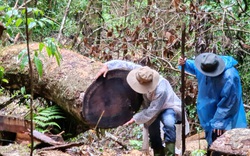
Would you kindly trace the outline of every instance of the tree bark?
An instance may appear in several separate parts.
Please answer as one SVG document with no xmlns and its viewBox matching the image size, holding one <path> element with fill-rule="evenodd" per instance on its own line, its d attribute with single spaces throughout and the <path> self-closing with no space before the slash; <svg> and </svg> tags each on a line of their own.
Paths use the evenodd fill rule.
<svg viewBox="0 0 250 156">
<path fill-rule="evenodd" d="M 219 152 L 223 153 L 227 155 L 245 155 L 249 156 L 250 154 L 250 129 L 246 128 L 237 128 L 230 130 L 226 131 L 223 135 L 217 138 L 212 144 L 210 148 L 210 150 Z"/>
<path fill-rule="evenodd" d="M 63 59 L 61 62 L 59 67 L 55 58 L 48 57 L 47 52 L 42 50 L 40 58 L 43 65 L 43 75 L 39 77 L 35 67 L 34 68 L 33 80 L 34 86 L 34 95 L 45 98 L 54 102 L 71 115 L 83 126 L 80 126 L 86 130 L 90 128 L 113 128 L 123 124 L 132 118 L 133 114 L 138 111 L 143 100 L 142 95 L 137 93 L 130 88 L 126 81 L 126 77 L 129 71 L 120 69 L 113 70 L 108 72 L 105 78 L 102 76 L 95 80 L 95 76 L 103 65 L 101 62 L 95 61 L 76 52 L 64 49 L 58 49 Z M 29 70 L 28 66 L 21 70 L 20 65 L 20 60 L 18 60 L 18 55 L 22 50 L 26 49 L 26 44 L 14 45 L 0 50 L 0 66 L 4 67 L 5 71 L 5 77 L 10 82 L 1 85 L 8 89 L 19 89 L 24 86 L 30 92 Z M 34 43 L 29 46 L 32 59 L 35 51 L 39 49 L 38 43 Z"/>
<path fill-rule="evenodd" d="M 95 74 L 97 73 L 102 66 L 102 62 L 96 62 L 75 52 L 69 50 L 61 49 L 60 48 L 60 52 L 63 58 L 61 62 L 60 67 L 57 63 L 55 58 L 48 57 L 47 52 L 42 52 L 43 56 L 39 58 L 42 60 L 43 66 L 43 74 L 40 78 L 35 70 L 34 75 L 34 94 L 45 98 L 50 100 L 54 102 L 77 119 L 81 123 L 87 126 L 89 125 L 81 115 L 82 106 L 84 94 L 89 85 L 94 81 Z M 21 44 L 8 47 L 0 50 L 0 66 L 4 67 L 5 71 L 5 78 L 7 78 L 9 82 L 8 84 L 2 84 L 2 86 L 8 89 L 19 89 L 25 85 L 27 91 L 31 90 L 30 89 L 29 78 L 29 70 L 26 66 L 22 71 L 20 67 L 20 62 L 18 59 L 18 54 L 24 49 L 26 49 L 26 44 Z M 32 43 L 34 44 L 30 44 L 30 50 L 33 56 L 35 50 L 39 48 L 37 43 Z"/>
</svg>

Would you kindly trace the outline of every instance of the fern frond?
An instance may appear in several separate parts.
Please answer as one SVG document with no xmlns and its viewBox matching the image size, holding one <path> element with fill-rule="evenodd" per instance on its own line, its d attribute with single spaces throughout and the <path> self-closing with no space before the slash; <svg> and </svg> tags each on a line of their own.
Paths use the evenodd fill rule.
<svg viewBox="0 0 250 156">
<path fill-rule="evenodd" d="M 34 116 L 34 121 L 39 120 L 39 121 L 43 121 L 44 122 L 49 121 L 49 118 L 48 117 L 40 116 L 36 116 L 35 118 Z"/>
<path fill-rule="evenodd" d="M 44 128 L 48 126 L 47 125 L 45 122 L 42 122 L 38 120 L 34 120 L 34 121 L 36 125 L 36 127 L 40 127 Z"/>
<path fill-rule="evenodd" d="M 39 112 L 33 116 L 34 121 L 36 124 L 36 129 L 42 132 L 48 131 L 47 127 L 52 126 L 56 127 L 60 129 L 61 127 L 54 121 L 56 120 L 65 118 L 60 108 L 56 105 L 53 106 L 44 108 L 45 109 L 39 109 Z"/>
</svg>

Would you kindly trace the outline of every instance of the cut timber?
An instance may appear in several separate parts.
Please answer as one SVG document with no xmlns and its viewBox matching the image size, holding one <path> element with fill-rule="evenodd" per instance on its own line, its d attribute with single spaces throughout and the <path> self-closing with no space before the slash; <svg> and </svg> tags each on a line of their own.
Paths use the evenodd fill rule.
<svg viewBox="0 0 250 156">
<path fill-rule="evenodd" d="M 15 133 L 22 132 L 28 132 L 29 126 L 30 126 L 30 122 L 27 120 L 20 119 L 15 117 L 0 115 L 0 131 L 6 131 Z"/>
<path fill-rule="evenodd" d="M 34 140 L 38 143 L 42 143 L 40 142 L 46 143 L 50 145 L 56 146 L 54 145 L 61 145 L 66 143 L 59 141 L 57 141 L 53 139 L 49 136 L 47 136 L 47 135 L 40 132 L 36 130 L 33 130 L 33 134 Z M 30 136 L 30 132 L 24 132 L 22 133 L 17 133 L 16 136 L 16 141 L 20 143 L 24 142 L 28 142 L 28 144 L 31 140 Z"/>
<path fill-rule="evenodd" d="M 84 97 L 84 104 L 82 112 L 84 117 L 85 117 L 87 122 L 92 126 L 105 127 L 109 126 L 110 127 L 116 127 L 122 124 L 131 119 L 134 113 L 138 111 L 143 100 L 142 95 L 137 93 L 133 91 L 126 81 L 126 77 L 129 71 L 124 70 L 120 70 L 116 69 L 118 70 L 113 70 L 108 72 L 105 78 L 101 76 L 94 82 L 90 86 L 87 90 Z M 99 118 L 100 122 L 98 124 Z"/>
<path fill-rule="evenodd" d="M 220 152 L 227 154 L 242 155 L 248 155 L 248 154 L 250 147 L 250 129 L 241 128 L 238 128 L 230 130 L 227 131 L 221 136 L 215 140 L 212 144 L 210 148 L 210 150 Z"/>
<path fill-rule="evenodd" d="M 122 84 L 126 83 L 124 79 L 118 78 L 121 83 L 112 83 L 108 82 L 108 79 L 100 79 L 97 81 L 94 79 L 97 73 L 103 65 L 102 63 L 83 56 L 76 52 L 64 49 L 59 49 L 63 59 L 58 66 L 56 59 L 47 56 L 47 52 L 43 51 L 39 58 L 42 60 L 43 68 L 43 74 L 41 78 L 38 77 L 37 71 L 34 71 L 34 91 L 35 95 L 48 99 L 54 102 L 67 112 L 73 116 L 79 123 L 83 125 L 83 131 L 95 126 L 103 128 L 110 128 L 118 126 L 124 123 L 124 121 L 130 118 L 140 105 L 141 104 L 136 104 L 136 109 L 129 109 L 129 113 L 127 108 L 131 107 L 132 102 L 128 96 L 132 95 L 141 98 L 141 96 L 135 94 L 132 90 L 132 93 L 120 94 L 112 94 L 115 93 L 125 93 L 122 91 L 115 91 L 118 89 L 128 91 L 127 86 Z M 20 60 L 18 60 L 18 55 L 22 50 L 26 49 L 26 44 L 20 45 L 13 45 L 0 50 L 0 66 L 4 67 L 5 71 L 5 78 L 8 79 L 9 83 L 1 84 L 8 89 L 19 89 L 24 86 L 28 92 L 30 89 L 30 79 L 28 66 L 21 70 L 20 65 Z M 93 97 L 88 95 L 85 95 L 91 99 L 89 100 L 95 101 L 95 97 L 100 102 L 92 102 L 85 104 L 89 106 L 87 111 L 85 111 L 83 100 L 86 90 L 94 83 L 104 85 L 106 86 L 101 89 L 96 89 L 99 93 Z M 31 57 L 33 57 L 35 51 L 39 49 L 39 43 L 30 44 Z M 108 99 L 115 99 L 117 100 L 111 103 L 107 102 L 99 103 Z M 102 112 L 104 112 L 103 116 L 105 120 L 100 120 L 100 124 L 97 124 L 102 117 Z M 111 94 L 105 93 L 105 91 L 112 91 Z M 119 120 L 115 117 L 120 113 Z M 106 96 L 99 97 L 102 93 Z M 105 81 L 111 85 L 105 85 Z M 125 105 L 127 109 L 122 109 Z M 94 114 L 95 118 L 90 117 Z M 141 102 L 141 99 L 135 101 Z M 104 103 L 106 105 L 98 105 Z M 100 111 L 96 111 L 96 109 L 100 109 Z M 117 99 L 122 98 L 122 100 L 118 100 Z M 126 72 L 124 76 L 128 73 Z"/>
</svg>

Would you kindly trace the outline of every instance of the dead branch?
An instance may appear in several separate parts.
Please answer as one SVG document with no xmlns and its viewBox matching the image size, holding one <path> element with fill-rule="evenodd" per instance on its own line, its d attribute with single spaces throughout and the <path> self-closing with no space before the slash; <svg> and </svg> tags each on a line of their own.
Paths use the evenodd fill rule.
<svg viewBox="0 0 250 156">
<path fill-rule="evenodd" d="M 105 136 L 116 142 L 123 147 L 123 148 L 128 149 L 128 148 L 125 143 L 124 143 L 121 141 L 119 141 L 119 138 L 115 136 L 110 133 L 105 131 Z"/>
<path fill-rule="evenodd" d="M 68 14 L 71 2 L 71 0 L 69 0 L 67 6 L 65 10 L 65 12 L 61 25 L 58 36 L 57 41 L 59 41 L 61 36 L 65 21 Z"/>
<path fill-rule="evenodd" d="M 0 109 L 1 109 L 7 106 L 17 99 L 20 99 L 24 97 L 21 95 L 17 95 L 11 98 L 7 101 L 4 102 L 0 104 Z"/>
<path fill-rule="evenodd" d="M 52 150 L 58 149 L 63 150 L 71 147 L 80 146 L 84 144 L 85 143 L 68 143 L 70 144 L 57 145 L 49 147 L 46 147 L 39 150 L 39 151 Z"/>
</svg>

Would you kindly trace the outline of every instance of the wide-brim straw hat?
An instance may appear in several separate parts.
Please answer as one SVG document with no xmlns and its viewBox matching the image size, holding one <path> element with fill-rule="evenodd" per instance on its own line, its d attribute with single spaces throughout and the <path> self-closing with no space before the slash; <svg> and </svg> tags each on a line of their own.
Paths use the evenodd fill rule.
<svg viewBox="0 0 250 156">
<path fill-rule="evenodd" d="M 203 53 L 199 55 L 195 58 L 195 65 L 198 70 L 202 73 L 207 76 L 214 77 L 218 76 L 219 75 L 224 71 L 225 67 L 225 63 L 222 58 L 217 55 L 213 53 Z"/>
<path fill-rule="evenodd" d="M 159 73 L 156 71 L 152 69 L 147 66 L 144 66 L 144 67 L 133 69 L 135 70 L 130 71 L 128 75 L 127 76 L 127 81 L 131 88 L 135 91 L 139 93 L 144 94 L 154 91 L 158 84 L 159 80 Z"/>
</svg>

